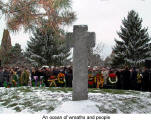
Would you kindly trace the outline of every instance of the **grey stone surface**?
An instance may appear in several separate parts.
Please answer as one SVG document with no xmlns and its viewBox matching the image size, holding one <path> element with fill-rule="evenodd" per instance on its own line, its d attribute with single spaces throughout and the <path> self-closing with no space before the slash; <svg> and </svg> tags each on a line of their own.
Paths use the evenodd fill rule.
<svg viewBox="0 0 151 120">
<path fill-rule="evenodd" d="M 88 98 L 88 49 L 95 46 L 95 33 L 93 32 L 86 32 L 88 31 L 88 27 L 85 25 L 75 25 L 73 31 L 73 33 L 68 33 L 67 36 L 67 42 L 68 46 L 72 47 L 74 48 L 73 53 L 73 76 L 72 89 L 73 87 L 72 100 L 74 101 L 83 100 L 87 100 Z"/>
</svg>

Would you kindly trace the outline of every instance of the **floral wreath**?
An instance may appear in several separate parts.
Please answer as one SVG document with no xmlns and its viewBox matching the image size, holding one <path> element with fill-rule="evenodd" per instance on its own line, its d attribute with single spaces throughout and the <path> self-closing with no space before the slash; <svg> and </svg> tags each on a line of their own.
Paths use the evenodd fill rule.
<svg viewBox="0 0 151 120">
<path fill-rule="evenodd" d="M 65 79 L 65 75 L 63 73 L 59 73 L 57 77 L 58 78 L 58 82 L 62 84 L 63 84 Z M 63 80 L 60 79 L 63 78 Z"/>
<path fill-rule="evenodd" d="M 109 79 L 108 79 L 111 84 L 114 84 L 118 82 L 118 80 L 117 76 L 113 73 L 109 74 Z M 112 81 L 111 78 L 115 78 L 115 81 Z"/>
</svg>

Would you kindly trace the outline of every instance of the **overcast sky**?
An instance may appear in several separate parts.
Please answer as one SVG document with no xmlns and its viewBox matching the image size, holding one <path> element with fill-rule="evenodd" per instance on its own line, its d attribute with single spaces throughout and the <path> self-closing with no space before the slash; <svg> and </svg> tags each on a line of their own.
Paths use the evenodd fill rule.
<svg viewBox="0 0 151 120">
<path fill-rule="evenodd" d="M 88 25 L 90 33 L 91 32 L 95 32 L 96 34 L 96 41 L 97 43 L 101 42 L 105 44 L 104 51 L 104 56 L 106 56 L 110 54 L 112 50 L 112 46 L 114 46 L 114 38 L 118 38 L 116 32 L 120 30 L 120 28 L 121 22 L 124 17 L 127 17 L 128 11 L 132 10 L 132 9 L 139 13 L 139 17 L 143 18 L 143 25 L 144 27 L 148 27 L 149 31 L 148 31 L 151 36 L 151 0 L 73 0 L 73 10 L 76 12 L 77 16 L 77 20 L 74 24 L 78 25 L 80 24 L 84 24 Z M 19 32 L 21 33 L 13 34 L 11 32 L 12 44 L 18 43 L 21 44 L 22 48 L 25 49 L 27 41 L 29 40 L 28 34 L 24 34 L 23 32 Z M 0 41 L 2 38 L 2 34 L 5 27 L 5 23 L 4 20 L 0 19 L 1 24 L 0 31 Z M 67 31 L 72 31 L 72 26 L 68 27 L 67 26 Z"/>
</svg>

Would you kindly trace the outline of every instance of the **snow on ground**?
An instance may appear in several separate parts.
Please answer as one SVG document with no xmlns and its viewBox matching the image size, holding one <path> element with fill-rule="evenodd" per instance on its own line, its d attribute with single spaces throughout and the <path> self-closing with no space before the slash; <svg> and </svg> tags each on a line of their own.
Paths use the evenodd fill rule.
<svg viewBox="0 0 151 120">
<path fill-rule="evenodd" d="M 89 89 L 89 99 L 86 101 L 72 101 L 72 93 L 71 88 L 47 88 L 29 87 L 7 88 L 2 87 L 4 88 L 0 88 L 0 114 L 3 113 L 31 113 L 46 114 L 51 113 L 49 114 L 58 113 L 82 113 L 89 114 L 94 113 L 92 114 L 101 113 L 126 113 L 130 114 L 139 113 L 151 113 L 151 94 L 150 92 L 128 91 L 121 90 L 103 89 Z"/>
<path fill-rule="evenodd" d="M 87 114 L 100 113 L 99 109 L 96 107 L 97 103 L 89 100 L 86 100 L 82 101 L 71 101 L 65 102 L 57 108 L 52 112 L 50 112 L 55 114 L 59 113 L 63 113 L 74 114 L 74 113 L 79 114 Z"/>
</svg>

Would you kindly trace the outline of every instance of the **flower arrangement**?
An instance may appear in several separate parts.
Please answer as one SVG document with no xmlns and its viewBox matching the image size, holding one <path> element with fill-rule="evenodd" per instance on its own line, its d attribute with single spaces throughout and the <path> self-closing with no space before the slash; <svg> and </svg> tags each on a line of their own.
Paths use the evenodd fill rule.
<svg viewBox="0 0 151 120">
<path fill-rule="evenodd" d="M 118 81 L 117 75 L 114 73 L 110 73 L 109 75 L 109 79 L 108 79 L 111 84 L 116 84 Z"/>
<path fill-rule="evenodd" d="M 58 76 L 58 81 L 61 85 L 62 84 L 65 82 L 65 75 L 63 73 L 59 73 Z"/>
</svg>

